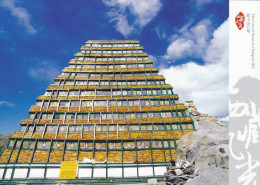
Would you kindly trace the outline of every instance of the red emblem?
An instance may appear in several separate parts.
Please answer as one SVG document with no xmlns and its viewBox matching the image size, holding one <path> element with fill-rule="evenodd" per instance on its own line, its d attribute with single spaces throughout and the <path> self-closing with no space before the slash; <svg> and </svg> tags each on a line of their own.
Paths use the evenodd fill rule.
<svg viewBox="0 0 260 185">
<path fill-rule="evenodd" d="M 235 21 L 238 28 L 240 30 L 244 27 L 245 17 L 243 13 L 241 12 L 239 12 L 235 18 Z"/>
</svg>

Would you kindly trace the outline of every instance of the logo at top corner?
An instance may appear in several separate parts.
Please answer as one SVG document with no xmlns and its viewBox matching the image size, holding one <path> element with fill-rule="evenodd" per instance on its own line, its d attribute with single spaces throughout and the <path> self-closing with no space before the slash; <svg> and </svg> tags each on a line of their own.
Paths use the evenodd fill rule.
<svg viewBox="0 0 260 185">
<path fill-rule="evenodd" d="M 239 12 L 235 18 L 235 22 L 239 30 L 240 30 L 244 27 L 245 17 L 243 13 L 241 12 Z"/>
</svg>

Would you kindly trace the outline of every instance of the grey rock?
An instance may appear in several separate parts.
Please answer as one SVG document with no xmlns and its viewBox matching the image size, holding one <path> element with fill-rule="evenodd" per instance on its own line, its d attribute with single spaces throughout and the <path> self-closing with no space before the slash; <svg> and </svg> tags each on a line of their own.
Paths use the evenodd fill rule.
<svg viewBox="0 0 260 185">
<path fill-rule="evenodd" d="M 205 169 L 199 172 L 199 175 L 193 178 L 188 180 L 185 184 L 186 185 L 228 185 L 229 179 L 228 173 L 228 169 L 224 169 L 217 167 L 213 167 L 215 168 L 211 168 Z"/>
<path fill-rule="evenodd" d="M 195 172 L 196 172 L 205 168 L 212 167 L 217 167 L 228 168 L 229 159 L 228 154 L 229 153 L 228 148 L 228 144 L 229 140 L 228 135 L 228 127 L 222 126 L 218 124 L 216 120 L 213 120 L 207 117 L 199 118 L 199 122 L 196 123 L 197 125 L 196 129 L 199 130 L 192 133 L 186 134 L 179 139 L 178 144 L 178 152 L 177 161 L 182 160 L 191 162 L 192 159 L 195 158 Z"/>
<path fill-rule="evenodd" d="M 192 133 L 186 134 L 179 139 L 178 144 L 178 153 L 176 161 L 178 164 L 178 161 L 189 161 L 194 168 L 196 177 L 189 179 L 185 185 L 220 185 L 218 184 L 224 185 L 228 184 L 229 153 L 229 149 L 228 145 L 229 141 L 228 129 L 227 125 L 220 122 L 217 117 L 212 117 L 202 114 L 193 117 L 197 131 Z"/>
<path fill-rule="evenodd" d="M 13 134 L 2 134 L 4 135 L 0 135 L 0 153 L 2 149 L 2 148 L 6 146 L 8 142 L 9 137 Z"/>
<path fill-rule="evenodd" d="M 183 171 L 180 169 L 175 169 L 174 172 L 174 174 L 178 176 L 183 174 Z"/>
</svg>

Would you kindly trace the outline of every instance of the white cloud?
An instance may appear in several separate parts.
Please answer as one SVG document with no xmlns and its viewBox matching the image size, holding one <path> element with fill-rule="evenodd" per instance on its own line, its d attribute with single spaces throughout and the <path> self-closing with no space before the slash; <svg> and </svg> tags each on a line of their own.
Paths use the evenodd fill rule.
<svg viewBox="0 0 260 185">
<path fill-rule="evenodd" d="M 196 24 L 195 26 L 191 27 L 190 23 L 189 23 L 179 30 L 177 34 L 173 34 L 171 37 L 171 42 L 167 49 L 167 54 L 163 57 L 166 59 L 180 59 L 188 57 L 201 57 L 206 54 L 205 53 L 207 46 L 212 30 L 212 25 L 210 20 L 206 19 L 205 19 Z"/>
<path fill-rule="evenodd" d="M 118 13 L 117 11 L 113 10 L 114 11 L 110 10 L 112 11 L 108 12 L 108 16 L 111 17 L 110 22 L 115 22 L 113 21 L 117 22 L 115 26 L 116 30 L 122 34 L 122 35 L 126 36 L 130 34 L 134 31 L 134 26 L 130 26 L 128 23 L 126 16 L 123 15 Z"/>
<path fill-rule="evenodd" d="M 196 3 L 198 5 L 202 5 L 213 2 L 215 0 L 196 0 L 195 4 Z"/>
<path fill-rule="evenodd" d="M 210 3 L 216 2 L 220 2 L 222 0 L 195 0 L 195 2 L 196 6 L 200 6 Z"/>
<path fill-rule="evenodd" d="M 7 8 L 11 13 L 11 15 L 12 15 L 17 18 L 19 23 L 24 26 L 27 31 L 32 34 L 38 33 L 37 32 L 37 30 L 31 25 L 30 20 L 30 16 L 27 11 L 27 10 L 21 7 L 16 6 L 15 4 L 15 0 L 3 0 L 0 2 L 0 6 Z"/>
<path fill-rule="evenodd" d="M 211 63 L 215 63 L 224 62 L 227 68 L 229 64 L 225 63 L 228 61 L 228 50 L 229 52 L 228 43 L 229 39 L 228 32 L 228 20 L 227 20 L 213 33 L 213 38 L 210 42 L 209 45 L 206 50 L 206 55 L 203 57 L 206 62 Z"/>
<path fill-rule="evenodd" d="M 141 29 L 149 23 L 157 14 L 161 8 L 162 7 L 162 3 L 158 0 L 137 0 L 139 1 L 133 0 L 103 0 L 103 1 L 107 6 L 111 7 L 111 9 L 108 13 L 109 18 L 110 16 L 110 21 L 114 22 L 115 20 L 116 24 L 116 27 L 115 25 L 116 30 L 126 37 L 131 34 L 134 30 L 139 29 Z M 134 21 L 130 24 L 127 18 L 131 15 L 134 16 Z"/>
<path fill-rule="evenodd" d="M 181 100 L 193 100 L 195 105 L 201 113 L 205 113 L 211 115 L 216 115 L 220 117 L 226 116 L 228 113 L 228 19 L 218 28 L 213 32 L 213 37 L 205 47 L 204 49 L 205 56 L 200 57 L 205 61 L 205 65 L 199 65 L 193 61 L 189 61 L 188 63 L 168 68 L 161 68 L 160 73 L 165 76 L 167 83 L 172 85 L 175 93 L 179 94 Z M 202 41 L 203 46 L 204 45 L 204 41 Z M 202 32 L 206 34 L 203 30 Z"/>
<path fill-rule="evenodd" d="M 203 9 L 204 8 L 206 8 L 204 6 L 211 3 L 219 3 L 223 1 L 224 0 L 191 0 L 192 3 L 194 7 L 195 8 L 199 11 Z"/>
<path fill-rule="evenodd" d="M 141 0 L 135 1 L 137 0 L 132 0 L 131 3 L 130 7 L 130 11 L 133 15 L 137 16 L 135 23 L 143 27 L 144 26 L 150 22 L 153 17 L 157 15 L 157 14 L 161 8 L 162 4 L 161 4 L 160 0 Z"/>
<path fill-rule="evenodd" d="M 152 60 L 153 64 L 156 64 L 158 60 L 156 56 L 152 55 L 148 55 L 148 59 L 151 60 Z"/>
<path fill-rule="evenodd" d="M 176 59 L 184 58 L 184 57 L 192 55 L 194 51 L 193 50 L 193 49 L 195 45 L 193 41 L 192 40 L 188 40 L 184 38 L 180 38 L 171 43 L 167 49 L 167 55 L 164 57 L 167 59 L 173 58 Z"/>
<path fill-rule="evenodd" d="M 60 70 L 56 67 L 54 67 L 51 63 L 47 62 L 41 62 L 43 63 L 38 63 L 36 66 L 29 68 L 28 74 L 33 78 L 36 80 L 47 81 L 52 81 L 60 72 Z"/>
<path fill-rule="evenodd" d="M 11 102 L 4 101 L 0 101 L 0 106 L 14 107 L 16 105 Z"/>
<path fill-rule="evenodd" d="M 162 28 L 158 26 L 155 28 L 156 33 L 158 37 L 158 38 L 162 39 L 162 40 L 166 38 L 167 36 L 164 30 L 162 30 Z"/>
</svg>

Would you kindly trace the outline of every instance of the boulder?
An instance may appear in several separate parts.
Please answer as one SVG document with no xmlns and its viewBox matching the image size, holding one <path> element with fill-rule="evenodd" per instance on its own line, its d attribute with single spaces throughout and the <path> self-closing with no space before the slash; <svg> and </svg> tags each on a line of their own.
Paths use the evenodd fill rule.
<svg viewBox="0 0 260 185">
<path fill-rule="evenodd" d="M 185 184 L 186 185 L 228 185 L 229 183 L 228 178 L 229 178 L 228 174 L 229 175 L 228 169 L 225 169 L 217 167 L 213 167 L 213 168 L 204 169 L 201 171 L 200 171 L 199 175 L 194 177 L 194 178 L 189 179 Z"/>
<path fill-rule="evenodd" d="M 174 172 L 174 174 L 178 176 L 183 174 L 183 171 L 180 169 L 176 169 L 172 172 Z"/>
<path fill-rule="evenodd" d="M 228 127 L 224 126 L 220 126 L 220 124 L 213 122 L 216 120 L 206 118 L 202 117 L 204 118 L 199 118 L 199 121 L 195 121 L 197 131 L 192 133 L 186 134 L 179 139 L 178 144 L 178 150 L 177 161 L 182 160 L 186 160 L 190 162 L 193 160 L 195 167 L 195 173 L 205 168 L 212 167 L 220 167 L 228 169 L 229 158 L 228 153 L 228 144 L 229 140 L 228 133 Z"/>
<path fill-rule="evenodd" d="M 9 137 L 13 134 L 2 134 L 4 135 L 0 135 L 0 153 L 2 149 L 2 148 L 6 146 L 9 140 Z"/>
<path fill-rule="evenodd" d="M 179 161 L 189 161 L 194 168 L 194 172 L 197 176 L 191 178 L 187 181 L 187 185 L 198 185 L 204 184 L 211 185 L 228 184 L 229 153 L 229 149 L 228 145 L 229 141 L 228 126 L 224 124 L 216 117 L 212 117 L 202 114 L 193 117 L 193 118 L 197 131 L 192 133 L 186 134 L 181 137 L 178 142 L 178 153 L 176 163 Z"/>
</svg>

